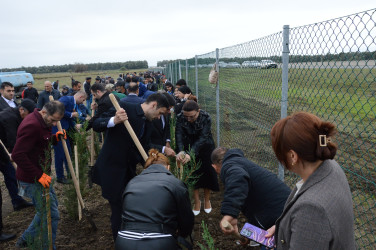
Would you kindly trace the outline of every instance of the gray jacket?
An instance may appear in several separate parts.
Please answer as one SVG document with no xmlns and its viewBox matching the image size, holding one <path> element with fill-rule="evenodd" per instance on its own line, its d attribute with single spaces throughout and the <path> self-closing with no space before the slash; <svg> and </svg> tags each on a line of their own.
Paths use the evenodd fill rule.
<svg viewBox="0 0 376 250">
<path fill-rule="evenodd" d="M 355 249 L 353 208 L 351 192 L 345 175 L 343 171 L 336 161 L 332 160 L 326 160 L 321 165 L 306 181 L 301 188 L 298 194 L 294 198 L 297 188 L 292 191 L 286 203 L 283 213 L 276 223 L 276 241 L 277 249 L 343 249 Z"/>
</svg>

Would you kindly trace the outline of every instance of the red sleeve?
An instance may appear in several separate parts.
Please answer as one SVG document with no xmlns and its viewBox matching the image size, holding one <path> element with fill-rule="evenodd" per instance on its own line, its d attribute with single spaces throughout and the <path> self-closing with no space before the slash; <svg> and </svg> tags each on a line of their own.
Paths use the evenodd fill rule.
<svg viewBox="0 0 376 250">
<path fill-rule="evenodd" d="M 32 125 L 33 124 L 28 124 L 28 126 L 24 126 L 20 127 L 17 133 L 17 138 L 16 143 L 12 152 L 12 159 L 16 162 L 17 166 L 23 170 L 23 172 L 28 173 L 29 177 L 33 178 L 33 180 L 35 176 L 37 180 L 43 175 L 42 169 L 30 159 L 30 155 L 34 152 L 33 148 L 37 146 L 39 141 L 39 136 L 40 132 L 37 127 Z"/>
</svg>

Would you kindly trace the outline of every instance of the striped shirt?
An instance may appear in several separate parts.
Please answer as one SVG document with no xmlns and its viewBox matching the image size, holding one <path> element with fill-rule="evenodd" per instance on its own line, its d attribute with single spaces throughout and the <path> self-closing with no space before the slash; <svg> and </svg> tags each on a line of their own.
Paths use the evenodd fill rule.
<svg viewBox="0 0 376 250">
<path fill-rule="evenodd" d="M 129 231 L 119 231 L 117 235 L 121 237 L 130 240 L 137 240 L 152 239 L 168 237 L 172 237 L 172 235 L 171 234 L 155 233 L 141 233 Z"/>
</svg>

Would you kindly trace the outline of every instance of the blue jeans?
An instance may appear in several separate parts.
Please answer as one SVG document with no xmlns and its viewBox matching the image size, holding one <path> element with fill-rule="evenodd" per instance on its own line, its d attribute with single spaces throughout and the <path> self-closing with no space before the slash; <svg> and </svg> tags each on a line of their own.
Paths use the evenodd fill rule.
<svg viewBox="0 0 376 250">
<path fill-rule="evenodd" d="M 41 236 L 42 242 L 42 249 L 48 249 L 49 244 L 48 243 L 47 215 L 46 213 L 48 205 L 43 194 L 44 189 L 42 185 L 38 183 L 26 183 L 19 180 L 19 189 L 20 195 L 25 196 L 31 198 L 34 205 L 36 209 L 36 213 L 33 220 L 29 226 L 24 232 L 21 237 L 30 244 L 36 244 L 34 241 L 35 237 L 38 237 L 38 232 Z M 49 189 L 51 217 L 52 231 L 52 236 L 53 246 L 56 250 L 55 243 L 58 223 L 59 219 L 58 204 L 57 197 L 51 184 Z"/>
</svg>

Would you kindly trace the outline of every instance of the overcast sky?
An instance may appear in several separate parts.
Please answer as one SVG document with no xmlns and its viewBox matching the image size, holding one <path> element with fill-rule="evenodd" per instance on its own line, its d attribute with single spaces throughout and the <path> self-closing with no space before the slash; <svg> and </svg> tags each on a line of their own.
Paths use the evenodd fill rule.
<svg viewBox="0 0 376 250">
<path fill-rule="evenodd" d="M 57 65 L 79 62 L 83 63 L 112 62 L 135 60 L 147 60 L 150 66 L 164 59 L 189 58 L 221 48 L 245 42 L 281 31 L 283 26 L 287 24 L 293 27 L 314 23 L 371 9 L 376 7 L 376 0 L 318 0 L 312 1 L 296 0 L 289 1 L 275 0 L 188 0 L 184 1 L 174 0 L 142 0 L 136 1 L 118 0 L 93 0 L 89 1 L 77 0 L 50 1 L 40 0 L 0 0 L 0 68 L 26 66 Z"/>
</svg>

